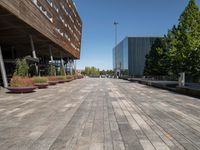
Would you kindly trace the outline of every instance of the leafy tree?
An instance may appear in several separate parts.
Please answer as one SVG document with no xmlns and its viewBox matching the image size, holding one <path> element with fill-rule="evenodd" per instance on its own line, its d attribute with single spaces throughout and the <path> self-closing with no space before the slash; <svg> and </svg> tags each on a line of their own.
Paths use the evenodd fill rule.
<svg viewBox="0 0 200 150">
<path fill-rule="evenodd" d="M 92 67 L 85 67 L 85 71 L 83 71 L 83 74 L 89 76 L 96 76 L 100 75 L 100 72 L 98 68 Z"/>
<path fill-rule="evenodd" d="M 29 67 L 25 59 L 17 59 L 16 64 L 16 68 L 14 74 L 14 76 L 22 76 L 23 77 L 28 76 L 28 73 Z"/>
<path fill-rule="evenodd" d="M 164 56 L 166 69 L 168 71 L 168 75 L 172 75 L 174 74 L 174 70 L 175 64 L 172 63 L 172 58 L 170 56 L 170 51 L 175 43 L 177 43 L 176 35 L 177 31 L 177 29 L 175 25 L 174 25 L 172 29 L 170 31 L 169 29 L 167 35 L 164 36 L 165 47 L 166 49 L 166 53 L 165 58 Z M 179 66 L 175 67 L 178 68 L 178 67 Z"/>
<path fill-rule="evenodd" d="M 60 74 L 61 76 L 65 76 L 66 75 L 65 70 L 63 66 L 61 66 L 60 69 Z"/>
<path fill-rule="evenodd" d="M 186 72 L 186 74 L 194 79 L 198 77 L 200 74 L 200 16 L 199 9 L 195 2 L 195 0 L 190 0 L 188 5 L 185 9 L 181 15 L 179 19 L 179 23 L 175 32 L 175 36 L 173 41 L 170 42 L 169 57 L 170 58 L 172 73 L 177 74 L 181 72 Z"/>
<path fill-rule="evenodd" d="M 84 70 L 85 74 L 86 75 L 90 75 L 90 67 L 85 67 L 85 72 Z"/>
<path fill-rule="evenodd" d="M 146 60 L 145 64 L 144 75 L 150 76 L 167 75 L 168 73 L 168 69 L 166 67 L 166 50 L 165 43 L 164 39 L 163 39 L 157 38 L 154 43 L 151 48 L 151 49 L 148 55 L 146 55 Z"/>
<path fill-rule="evenodd" d="M 104 70 L 102 70 L 101 72 L 100 70 L 100 75 L 106 75 L 108 73 Z"/>
<path fill-rule="evenodd" d="M 128 69 L 123 69 L 125 70 L 121 70 L 121 75 L 124 76 L 128 76 Z M 114 74 L 113 73 L 113 75 L 114 75 Z"/>
<path fill-rule="evenodd" d="M 56 74 L 56 70 L 55 66 L 51 65 L 49 65 L 48 70 L 48 75 L 51 76 L 55 76 Z"/>
<path fill-rule="evenodd" d="M 181 72 L 186 72 L 187 76 L 196 81 L 200 75 L 200 14 L 199 9 L 194 0 L 190 0 L 188 5 L 180 16 L 178 25 L 173 27 L 168 33 L 163 40 L 163 42 L 156 41 L 152 47 L 150 53 L 146 57 L 146 64 L 144 72 L 145 75 L 159 75 L 172 74 L 177 75 Z"/>
<path fill-rule="evenodd" d="M 74 69 L 72 69 L 72 75 L 76 75 L 76 70 Z"/>
<path fill-rule="evenodd" d="M 107 69 L 106 74 L 110 75 L 114 75 L 114 71 L 112 70 L 108 70 Z"/>
<path fill-rule="evenodd" d="M 99 69 L 95 68 L 96 67 L 91 67 L 90 71 L 90 75 L 100 75 L 100 73 Z"/>
</svg>

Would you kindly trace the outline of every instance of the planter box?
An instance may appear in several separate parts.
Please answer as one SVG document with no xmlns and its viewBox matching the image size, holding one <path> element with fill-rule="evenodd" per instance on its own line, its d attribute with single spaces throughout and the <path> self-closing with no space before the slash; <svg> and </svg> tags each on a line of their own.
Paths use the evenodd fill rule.
<svg viewBox="0 0 200 150">
<path fill-rule="evenodd" d="M 59 82 L 57 81 L 48 81 L 48 83 L 50 86 L 55 85 Z"/>
<path fill-rule="evenodd" d="M 178 93 L 186 95 L 195 97 L 200 98 L 200 89 L 198 88 L 188 87 L 186 86 L 182 87 L 178 87 L 177 85 L 176 90 Z"/>
<path fill-rule="evenodd" d="M 12 93 L 28 93 L 32 92 L 37 88 L 34 86 L 30 86 L 32 87 L 8 87 L 7 89 Z"/>
<path fill-rule="evenodd" d="M 39 89 L 43 89 L 47 88 L 49 84 L 47 83 L 35 83 L 34 86 L 35 86 Z"/>
<path fill-rule="evenodd" d="M 73 81 L 73 79 L 66 79 L 65 82 L 69 82 Z"/>
<path fill-rule="evenodd" d="M 65 80 L 59 80 L 58 83 L 65 83 Z"/>
</svg>

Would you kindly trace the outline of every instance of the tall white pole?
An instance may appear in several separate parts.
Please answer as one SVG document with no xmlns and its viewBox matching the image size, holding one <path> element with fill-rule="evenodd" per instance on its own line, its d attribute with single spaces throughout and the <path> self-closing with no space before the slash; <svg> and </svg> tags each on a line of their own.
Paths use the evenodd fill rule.
<svg viewBox="0 0 200 150">
<path fill-rule="evenodd" d="M 32 35 L 29 35 L 30 39 L 31 45 L 32 50 L 33 58 L 37 58 L 35 50 L 35 47 L 33 41 Z"/>
<path fill-rule="evenodd" d="M 61 60 L 60 58 L 62 68 L 64 69 L 65 75 L 66 75 L 64 62 L 62 53 L 60 53 Z"/>
<path fill-rule="evenodd" d="M 52 48 L 49 44 L 49 50 L 51 63 L 53 63 L 54 59 L 53 61 Z"/>
<path fill-rule="evenodd" d="M 5 88 L 9 87 L 8 86 L 8 84 L 6 72 L 4 63 L 3 58 L 1 47 L 0 45 L 0 68 L 1 72 L 4 85 Z"/>
<path fill-rule="evenodd" d="M 33 40 L 32 35 L 29 35 L 30 39 L 30 40 L 32 51 L 33 58 L 37 59 L 35 48 Z M 35 62 L 36 73 L 38 76 L 39 71 L 38 66 Z"/>
<path fill-rule="evenodd" d="M 63 57 L 61 52 L 60 54 L 60 56 L 61 60 L 60 58 L 61 64 L 61 65 L 64 69 L 64 62 Z"/>
</svg>

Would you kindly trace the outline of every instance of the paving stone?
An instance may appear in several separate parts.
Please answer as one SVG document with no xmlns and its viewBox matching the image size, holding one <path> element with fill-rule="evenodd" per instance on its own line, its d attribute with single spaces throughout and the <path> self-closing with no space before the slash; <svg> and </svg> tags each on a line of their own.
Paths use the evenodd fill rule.
<svg viewBox="0 0 200 150">
<path fill-rule="evenodd" d="M 112 79 L 99 79 L 85 78 L 87 79 L 77 80 L 71 82 L 49 87 L 48 89 L 40 90 L 36 92 L 28 94 L 8 94 L 1 90 L 0 95 L 0 149 L 3 150 L 92 150 L 175 150 L 196 150 L 200 149 L 200 101 L 199 99 L 177 94 L 171 92 L 150 87 L 136 83 L 132 83 L 127 81 Z"/>
</svg>

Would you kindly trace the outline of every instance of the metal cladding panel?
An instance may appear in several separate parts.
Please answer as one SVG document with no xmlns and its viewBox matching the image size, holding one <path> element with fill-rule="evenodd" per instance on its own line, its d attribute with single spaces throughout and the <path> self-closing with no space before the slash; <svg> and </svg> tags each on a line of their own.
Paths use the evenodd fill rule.
<svg viewBox="0 0 200 150">
<path fill-rule="evenodd" d="M 11 17 L 14 16 L 19 20 L 25 23 L 28 27 L 28 28 L 33 29 L 37 31 L 47 39 L 60 48 L 63 52 L 71 54 L 74 58 L 80 58 L 81 39 L 82 33 L 82 22 L 80 17 L 72 0 L 64 1 L 66 0 L 0 0 L 0 12 L 2 13 L 1 17 L 5 16 L 3 10 L 6 9 L 10 13 L 6 19 L 8 24 L 13 26 L 13 28 L 20 28 L 12 22 Z M 29 31 L 27 27 L 23 29 Z"/>
<path fill-rule="evenodd" d="M 128 39 L 129 61 L 128 65 L 129 71 L 129 76 L 143 76 L 143 73 L 145 65 L 145 57 L 149 52 L 151 49 L 151 47 L 154 42 L 158 37 L 129 37 Z"/>
</svg>

